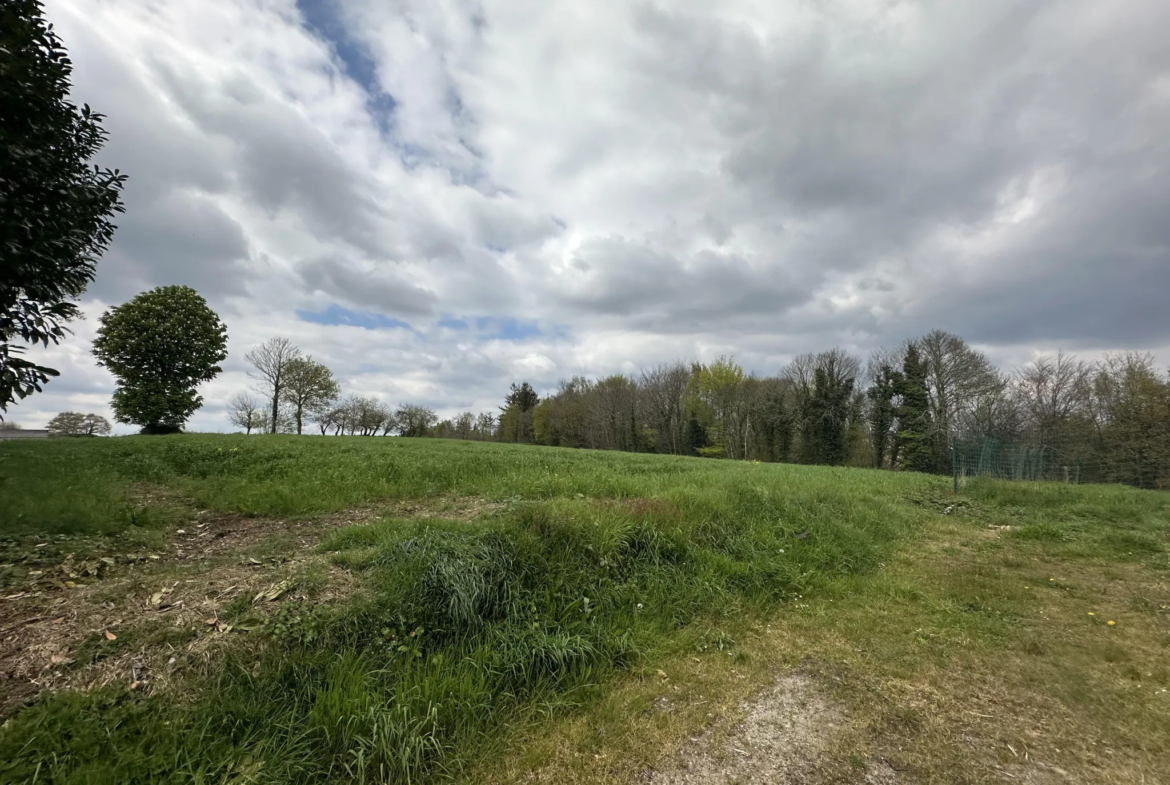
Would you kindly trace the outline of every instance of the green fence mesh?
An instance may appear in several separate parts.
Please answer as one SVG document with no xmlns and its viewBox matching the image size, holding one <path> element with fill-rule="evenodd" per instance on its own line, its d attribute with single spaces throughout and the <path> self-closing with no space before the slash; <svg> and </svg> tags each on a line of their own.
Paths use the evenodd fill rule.
<svg viewBox="0 0 1170 785">
<path fill-rule="evenodd" d="M 1020 481 L 1052 481 L 1076 483 L 1093 480 L 1089 477 L 1082 478 L 1081 461 L 1075 456 L 1063 455 L 1053 447 L 1007 442 L 986 438 L 973 440 L 955 440 L 953 444 L 952 465 L 954 476 L 960 481 L 964 478 L 981 476 Z"/>
</svg>

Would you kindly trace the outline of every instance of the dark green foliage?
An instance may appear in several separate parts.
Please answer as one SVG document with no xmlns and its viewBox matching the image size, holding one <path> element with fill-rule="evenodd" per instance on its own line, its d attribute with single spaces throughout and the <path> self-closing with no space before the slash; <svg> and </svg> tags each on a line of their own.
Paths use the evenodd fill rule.
<svg viewBox="0 0 1170 785">
<path fill-rule="evenodd" d="M 100 125 L 102 117 L 85 106 L 79 109 L 69 101 L 71 63 L 61 42 L 44 20 L 40 0 L 6 0 L 0 7 L 0 247 L 4 258 L 0 268 L 0 412 L 11 402 L 41 389 L 41 385 L 59 372 L 17 357 L 24 348 L 10 344 L 15 339 L 34 344 L 58 343 L 66 333 L 63 324 L 79 316 L 73 302 L 94 278 L 98 256 L 107 248 L 115 229 L 110 217 L 123 210 L 119 197 L 126 177 L 114 171 L 91 168 L 88 162 L 105 143 L 106 134 Z"/>
<path fill-rule="evenodd" d="M 910 345 L 903 364 L 901 383 L 897 392 L 901 397 L 901 404 L 897 410 L 898 423 L 897 442 L 904 468 L 911 471 L 930 472 L 936 469 L 936 453 L 931 425 L 929 393 L 927 386 L 927 369 L 915 345 Z"/>
<path fill-rule="evenodd" d="M 685 447 L 684 454 L 689 455 L 696 455 L 698 450 L 708 446 L 708 441 L 706 429 L 698 420 L 696 415 L 692 413 L 687 422 L 684 441 Z"/>
<path fill-rule="evenodd" d="M 499 420 L 500 439 L 508 442 L 531 443 L 535 436 L 535 411 L 540 401 L 539 397 L 526 380 L 518 387 L 514 382 L 505 400 L 505 406 L 501 407 L 501 414 Z"/>
<path fill-rule="evenodd" d="M 506 403 L 502 410 L 506 410 L 510 407 L 516 407 L 520 412 L 525 413 L 530 411 L 538 405 L 540 398 L 526 380 L 518 387 L 513 383 L 510 391 L 506 398 Z"/>
<path fill-rule="evenodd" d="M 98 364 L 108 368 L 117 378 L 112 404 L 117 421 L 141 425 L 146 434 L 176 433 L 203 401 L 196 391 L 196 386 L 215 377 L 222 369 L 217 364 L 226 358 L 226 328 L 195 290 L 184 286 L 167 286 L 151 290 L 103 314 L 93 348 Z"/>
<path fill-rule="evenodd" d="M 814 382 L 804 421 L 803 443 L 805 463 L 840 465 L 844 463 L 846 455 L 846 432 L 850 419 L 850 400 L 853 391 L 854 379 L 831 375 L 821 368 L 817 368 L 814 373 Z"/>
<path fill-rule="evenodd" d="M 111 430 L 109 423 L 101 415 L 91 414 L 83 414 L 76 412 L 62 412 L 57 415 L 48 423 L 49 434 L 61 436 L 87 436 L 108 435 Z"/>
<path fill-rule="evenodd" d="M 761 419 L 764 441 L 766 448 L 765 456 L 767 460 L 779 462 L 791 461 L 792 448 L 794 437 L 794 425 L 792 413 L 784 390 L 776 389 L 769 393 L 765 401 L 764 415 Z"/>
<path fill-rule="evenodd" d="M 891 442 L 892 430 L 896 421 L 897 407 L 894 400 L 900 393 L 903 382 L 903 374 L 886 364 L 882 364 L 873 383 L 865 394 L 870 401 L 869 422 L 874 458 L 874 468 L 881 468 L 886 465 L 886 458 Z M 896 464 L 896 454 L 891 456 L 890 465 Z"/>
</svg>

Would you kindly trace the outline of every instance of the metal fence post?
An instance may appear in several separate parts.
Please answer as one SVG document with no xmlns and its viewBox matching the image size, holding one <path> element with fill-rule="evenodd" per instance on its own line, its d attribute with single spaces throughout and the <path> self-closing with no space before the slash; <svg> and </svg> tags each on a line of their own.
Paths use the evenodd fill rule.
<svg viewBox="0 0 1170 785">
<path fill-rule="evenodd" d="M 958 494 L 958 467 L 956 447 L 954 438 L 952 435 L 951 444 L 952 463 L 953 485 L 953 490 L 956 495 Z"/>
</svg>

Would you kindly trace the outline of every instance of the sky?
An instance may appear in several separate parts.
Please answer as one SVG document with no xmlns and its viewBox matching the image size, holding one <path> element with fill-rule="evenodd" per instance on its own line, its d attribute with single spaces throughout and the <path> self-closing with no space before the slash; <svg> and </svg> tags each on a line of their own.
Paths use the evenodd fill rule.
<svg viewBox="0 0 1170 785">
<path fill-rule="evenodd" d="M 188 428 L 230 431 L 224 403 L 250 384 L 244 353 L 269 337 L 284 336 L 332 368 L 344 391 L 431 406 L 444 415 L 497 408 L 512 381 L 528 380 L 542 393 L 562 378 L 628 373 L 675 358 L 708 361 L 729 353 L 748 370 L 773 375 L 796 354 L 840 346 L 861 355 L 937 328 L 958 333 L 1008 369 L 1056 348 L 1092 357 L 1118 349 L 1148 350 L 1170 365 L 1170 21 L 1164 0 L 720 0 L 590 0 L 46 0 L 46 12 L 73 59 L 73 98 L 104 114 L 110 138 L 97 162 L 129 174 L 116 236 L 81 304 L 85 317 L 61 346 L 31 354 L 62 374 L 8 413 L 25 427 L 41 427 L 59 410 L 95 412 L 109 417 L 113 378 L 88 354 L 99 314 L 149 288 L 180 283 L 197 289 L 229 327 L 229 357 Z"/>
</svg>

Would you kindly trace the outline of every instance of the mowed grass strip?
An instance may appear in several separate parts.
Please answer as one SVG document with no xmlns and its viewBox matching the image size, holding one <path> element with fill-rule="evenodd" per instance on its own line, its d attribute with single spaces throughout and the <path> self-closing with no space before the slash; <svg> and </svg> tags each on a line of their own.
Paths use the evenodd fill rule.
<svg viewBox="0 0 1170 785">
<path fill-rule="evenodd" d="M 489 517 L 467 522 L 388 519 L 337 531 L 322 545 L 326 555 L 358 576 L 361 589 L 345 603 L 317 607 L 289 604 L 265 633 L 226 657 L 215 678 L 192 689 L 141 696 L 122 687 L 85 694 L 52 694 L 18 714 L 0 734 L 0 775 L 17 782 L 37 776 L 45 782 L 330 781 L 421 782 L 462 776 L 487 753 L 498 753 L 506 730 L 542 727 L 550 717 L 602 711 L 621 671 L 644 669 L 691 651 L 698 630 L 719 658 L 725 631 L 766 620 L 794 597 L 840 599 L 870 590 L 865 577 L 937 522 L 948 500 L 945 480 L 915 475 L 440 441 L 185 436 L 4 445 L 6 490 L 0 514 L 14 536 L 53 529 L 53 515 L 69 512 L 73 529 L 128 526 L 138 511 L 131 489 L 146 483 L 221 511 L 270 516 L 306 516 L 392 501 L 450 495 L 479 496 L 497 503 Z M 1078 559 L 1087 539 L 1101 542 L 1110 558 L 1155 561 L 1165 555 L 1166 497 L 1117 489 L 974 486 L 964 502 L 1016 525 Z M 1044 532 L 1052 522 L 1078 528 L 1068 541 Z M 86 484 L 68 482 L 77 466 L 102 479 Z M 58 498 L 42 506 L 35 492 L 55 485 Z M 911 586 L 903 598 L 911 607 L 926 595 Z M 976 638 L 992 641 L 1001 629 L 992 624 Z"/>
</svg>

